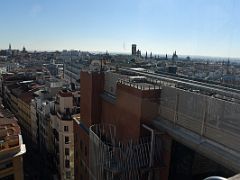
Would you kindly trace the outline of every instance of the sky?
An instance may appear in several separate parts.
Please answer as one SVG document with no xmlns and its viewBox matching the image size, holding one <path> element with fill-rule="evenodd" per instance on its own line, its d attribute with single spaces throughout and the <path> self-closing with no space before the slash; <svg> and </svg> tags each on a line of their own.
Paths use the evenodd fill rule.
<svg viewBox="0 0 240 180">
<path fill-rule="evenodd" d="M 87 51 L 101 51 L 131 53 L 131 44 L 135 43 L 144 55 L 146 51 L 156 54 L 171 54 L 176 50 L 178 54 L 189 55 L 221 56 L 226 57 L 240 57 L 240 0 L 2 0 L 0 3 L 0 49 L 7 49 L 10 42 L 13 49 L 21 49 L 25 46 L 27 50 L 54 50 L 73 49 Z"/>
</svg>

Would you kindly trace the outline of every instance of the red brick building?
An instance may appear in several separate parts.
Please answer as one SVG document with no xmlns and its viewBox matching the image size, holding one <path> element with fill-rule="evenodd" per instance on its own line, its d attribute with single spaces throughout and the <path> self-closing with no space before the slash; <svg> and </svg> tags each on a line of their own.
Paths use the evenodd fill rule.
<svg viewBox="0 0 240 180">
<path fill-rule="evenodd" d="M 95 72 L 89 72 L 81 72 L 81 113 L 80 121 L 74 121 L 75 141 L 75 175 L 76 179 L 91 179 L 92 176 L 96 176 L 96 172 L 91 171 L 90 163 L 96 163 L 89 161 L 94 157 L 89 157 L 93 151 L 98 151 L 95 149 L 89 149 L 91 144 L 89 134 L 97 135 L 99 131 L 92 132 L 91 126 L 98 124 L 106 125 L 106 124 L 114 126 L 116 131 L 114 137 L 116 142 L 123 144 L 129 144 L 129 142 L 140 142 L 140 139 L 147 137 L 149 143 L 146 147 L 150 149 L 146 151 L 140 149 L 139 153 L 146 154 L 146 160 L 146 164 L 140 163 L 141 159 L 135 160 L 133 158 L 132 163 L 136 162 L 135 168 L 138 167 L 137 171 L 132 172 L 132 176 L 136 176 L 139 175 L 139 179 L 146 179 L 149 177 L 156 179 L 167 179 L 168 175 L 171 150 L 171 139 L 166 135 L 160 133 L 151 128 L 150 121 L 158 115 L 158 104 L 161 92 L 161 88 L 148 80 L 140 81 L 130 81 L 128 76 L 120 73 L 110 72 L 111 73 Z M 118 172 L 112 172 L 114 169 L 108 169 L 113 175 L 120 176 L 116 173 L 123 173 L 119 165 Z M 158 145 L 156 139 L 161 140 L 158 142 L 164 143 L 164 149 L 161 147 L 157 148 Z M 105 172 L 100 176 L 106 178 L 108 172 L 102 169 L 100 173 Z M 94 161 L 98 161 L 98 155 L 96 155 Z M 104 144 L 104 140 L 99 137 L 100 141 Z M 107 134 L 106 130 L 103 130 L 103 134 Z M 150 153 L 154 152 L 154 155 L 147 155 Z M 100 177 L 98 172 L 97 171 L 98 177 Z M 135 146 L 138 148 L 142 146 Z"/>
<path fill-rule="evenodd" d="M 75 137 L 74 135 L 75 145 L 75 179 L 89 179 L 89 142 L 89 127 L 93 124 L 99 123 L 101 120 L 101 96 L 100 96 L 103 91 L 104 75 L 103 73 L 95 72 L 81 72 L 81 90 L 80 88 L 81 94 L 80 111 L 81 121 L 74 121 L 74 131 Z"/>
</svg>

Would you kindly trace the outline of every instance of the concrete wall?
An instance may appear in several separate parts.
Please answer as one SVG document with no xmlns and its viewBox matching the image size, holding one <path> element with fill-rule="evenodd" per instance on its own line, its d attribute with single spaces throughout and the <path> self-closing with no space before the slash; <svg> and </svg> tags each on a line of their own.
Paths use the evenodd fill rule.
<svg viewBox="0 0 240 180">
<path fill-rule="evenodd" d="M 229 102 L 223 100 L 215 99 L 208 100 L 208 105 L 209 107 L 207 113 L 204 129 L 204 136 L 208 137 L 208 138 L 227 146 L 228 147 L 237 151 L 240 152 L 240 139 L 239 141 L 240 135 L 240 105 L 235 103 Z"/>
<path fill-rule="evenodd" d="M 107 71 L 106 73 L 105 71 L 104 78 L 104 91 L 105 91 L 111 94 L 116 95 L 116 93 L 117 83 L 118 79 L 127 79 L 128 76 L 119 74 L 120 73 L 116 73 L 112 71 Z"/>
<path fill-rule="evenodd" d="M 73 97 L 65 97 L 59 96 L 60 106 L 60 112 L 63 113 L 65 112 L 65 108 L 68 108 L 72 109 L 73 107 Z"/>
<path fill-rule="evenodd" d="M 159 117 L 168 120 L 177 124 L 209 139 L 226 146 L 231 149 L 240 152 L 240 140 L 239 142 L 240 134 L 240 105 L 236 103 L 223 100 L 210 96 L 203 95 L 198 93 L 183 90 L 172 87 L 163 87 L 161 95 L 161 99 L 159 109 Z"/>
</svg>

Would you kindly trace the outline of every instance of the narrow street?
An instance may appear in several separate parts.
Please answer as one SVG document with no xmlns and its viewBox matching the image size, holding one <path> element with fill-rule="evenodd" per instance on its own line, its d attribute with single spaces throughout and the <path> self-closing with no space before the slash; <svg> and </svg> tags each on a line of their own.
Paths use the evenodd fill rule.
<svg viewBox="0 0 240 180">
<path fill-rule="evenodd" d="M 48 167 L 47 164 L 52 162 L 44 161 L 44 159 L 37 150 L 31 147 L 31 143 L 29 139 L 24 133 L 22 129 L 21 128 L 22 138 L 23 136 L 23 141 L 26 146 L 26 155 L 25 153 L 23 157 L 24 175 L 24 179 L 27 180 L 52 180 L 52 173 Z M 0 97 L 0 104 L 2 104 L 2 97 Z"/>
<path fill-rule="evenodd" d="M 26 145 L 27 152 L 26 153 L 24 156 L 23 165 L 24 163 L 24 172 L 25 180 L 52 180 L 52 174 L 50 170 L 46 164 L 51 162 L 44 161 L 44 159 L 37 150 L 32 148 L 30 144 L 30 142 L 23 134 L 23 140 Z"/>
</svg>

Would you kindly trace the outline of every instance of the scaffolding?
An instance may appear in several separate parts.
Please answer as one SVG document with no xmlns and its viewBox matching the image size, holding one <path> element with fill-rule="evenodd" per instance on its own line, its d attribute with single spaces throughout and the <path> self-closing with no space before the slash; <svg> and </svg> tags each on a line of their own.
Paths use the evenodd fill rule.
<svg viewBox="0 0 240 180">
<path fill-rule="evenodd" d="M 91 177 L 92 180 L 134 180 L 149 179 L 154 163 L 154 161 L 159 162 L 161 161 L 161 157 L 159 156 L 159 152 L 161 152 L 161 142 L 156 145 L 153 141 L 154 138 L 148 137 L 142 138 L 136 141 L 129 140 L 127 143 L 122 143 L 116 139 L 116 130 L 115 126 L 107 124 L 97 124 L 90 127 L 90 162 L 89 162 Z M 154 150 L 158 152 L 158 155 L 154 154 Z"/>
</svg>

